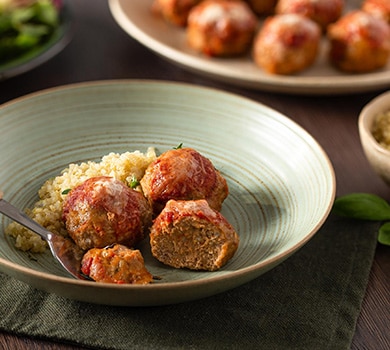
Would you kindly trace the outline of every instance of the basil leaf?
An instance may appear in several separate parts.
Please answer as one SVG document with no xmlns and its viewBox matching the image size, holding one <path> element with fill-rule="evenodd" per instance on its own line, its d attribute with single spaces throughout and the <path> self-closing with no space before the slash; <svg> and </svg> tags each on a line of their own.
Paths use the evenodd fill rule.
<svg viewBox="0 0 390 350">
<path fill-rule="evenodd" d="M 379 230 L 378 238 L 378 242 L 384 245 L 386 245 L 390 246 L 390 224 L 389 222 L 382 225 Z"/>
<path fill-rule="evenodd" d="M 68 194 L 71 190 L 70 188 L 68 189 L 66 189 L 61 192 L 62 195 L 64 195 Z"/>
<path fill-rule="evenodd" d="M 358 219 L 378 221 L 390 220 L 390 206 L 385 200 L 378 196 L 372 194 L 364 193 L 354 193 L 343 196 L 336 199 L 333 206 L 333 212 L 341 216 Z"/>
</svg>

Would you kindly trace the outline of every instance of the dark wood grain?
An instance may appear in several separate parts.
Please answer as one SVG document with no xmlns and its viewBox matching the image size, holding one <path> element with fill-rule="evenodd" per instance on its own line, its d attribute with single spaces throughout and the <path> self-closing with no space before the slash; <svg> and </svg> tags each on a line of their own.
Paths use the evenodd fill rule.
<svg viewBox="0 0 390 350">
<path fill-rule="evenodd" d="M 160 79 L 178 81 L 218 88 L 242 95 L 271 107 L 290 117 L 316 138 L 328 155 L 335 169 L 337 182 L 337 196 L 353 192 L 368 192 L 378 194 L 390 201 L 390 190 L 376 175 L 369 166 L 361 148 L 357 127 L 357 118 L 362 107 L 381 91 L 363 94 L 340 96 L 293 96 L 256 91 L 230 86 L 192 74 L 160 58 L 126 35 L 113 20 L 108 8 L 106 0 L 70 0 L 74 15 L 75 29 L 74 38 L 66 49 L 50 61 L 30 72 L 0 83 L 0 104 L 32 92 L 55 86 L 84 81 L 107 79 Z M 352 344 L 352 350 L 372 349 L 379 350 L 390 349 L 389 315 L 390 307 L 390 248 L 378 245 L 367 289 Z M 63 344 L 22 337 L 0 332 L 0 349 L 8 350 L 31 350 L 38 349 L 59 350 L 84 349 L 76 345 Z"/>
</svg>

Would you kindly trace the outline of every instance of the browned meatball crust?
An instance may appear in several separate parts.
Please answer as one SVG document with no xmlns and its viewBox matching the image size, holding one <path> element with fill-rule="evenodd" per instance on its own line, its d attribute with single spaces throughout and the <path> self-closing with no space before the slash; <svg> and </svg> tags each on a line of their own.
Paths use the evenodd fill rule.
<svg viewBox="0 0 390 350">
<path fill-rule="evenodd" d="M 126 283 L 133 284 L 147 284 L 151 282 L 153 277 L 144 265 L 144 260 L 139 250 L 134 250 L 122 245 L 116 244 L 115 245 L 103 248 L 93 248 L 86 252 L 81 263 L 81 269 L 82 273 L 97 282 L 101 282 L 122 284 Z"/>
<path fill-rule="evenodd" d="M 101 176 L 90 178 L 80 185 L 71 190 L 64 202 L 63 211 L 63 219 L 70 236 L 76 243 L 80 247 L 85 250 L 96 247 L 100 248 L 115 243 L 121 243 L 129 246 L 133 246 L 140 242 L 145 236 L 146 228 L 150 227 L 152 216 L 152 212 L 149 204 L 143 194 L 128 187 L 120 181 L 110 177 Z"/>
<path fill-rule="evenodd" d="M 175 25 L 184 27 L 187 23 L 188 14 L 192 8 L 203 0 L 155 0 L 152 9 L 155 13 L 161 14 L 161 15 L 166 21 Z"/>
<path fill-rule="evenodd" d="M 362 5 L 362 9 L 367 12 L 375 16 L 377 16 L 383 19 L 388 23 L 390 23 L 390 1 L 388 0 L 365 0 Z"/>
<path fill-rule="evenodd" d="M 339 19 L 342 14 L 344 7 L 344 0 L 279 0 L 276 7 L 276 13 L 281 14 L 294 13 L 302 15 L 309 18 L 319 24 L 322 29 L 325 30 L 329 24 L 334 22 Z"/>
<path fill-rule="evenodd" d="M 162 154 L 153 162 L 146 169 L 144 177 L 140 181 L 143 192 L 150 202 L 155 214 L 158 214 L 163 208 L 168 200 L 173 199 L 191 200 L 194 199 L 206 199 L 211 207 L 220 211 L 223 202 L 228 194 L 228 187 L 225 178 L 214 167 L 211 161 L 192 148 L 180 148 L 170 150 Z"/>
<path fill-rule="evenodd" d="M 294 14 L 279 15 L 271 16 L 266 19 L 254 42 L 253 53 L 254 62 L 266 72 L 273 74 L 291 74 L 299 72 L 311 66 L 316 60 L 319 48 L 321 35 L 321 30 L 315 22 L 303 16 Z"/>
<path fill-rule="evenodd" d="M 239 238 L 233 227 L 229 223 L 218 211 L 211 209 L 206 200 L 186 201 L 180 201 L 170 200 L 160 214 L 155 220 L 152 226 L 150 236 L 151 251 L 154 257 L 164 264 L 177 268 L 186 268 L 194 270 L 203 270 L 214 271 L 225 265 L 234 256 L 239 244 Z"/>
<path fill-rule="evenodd" d="M 251 7 L 256 14 L 261 16 L 265 15 L 269 15 L 274 13 L 276 4 L 277 4 L 278 0 L 246 0 L 246 1 Z"/>
<path fill-rule="evenodd" d="M 335 23 L 329 26 L 328 31 L 328 36 L 330 43 L 329 59 L 334 66 L 343 71 L 352 72 L 368 72 L 382 67 L 386 65 L 388 61 L 390 53 L 390 27 L 383 19 L 371 15 L 365 11 L 356 10 L 345 15 Z"/>
<path fill-rule="evenodd" d="M 257 24 L 257 19 L 253 12 L 246 3 L 240 0 L 205 0 L 191 10 L 189 15 L 186 35 L 189 46 L 197 51 L 209 56 L 230 56 L 241 55 L 248 51 L 251 45 Z"/>
</svg>

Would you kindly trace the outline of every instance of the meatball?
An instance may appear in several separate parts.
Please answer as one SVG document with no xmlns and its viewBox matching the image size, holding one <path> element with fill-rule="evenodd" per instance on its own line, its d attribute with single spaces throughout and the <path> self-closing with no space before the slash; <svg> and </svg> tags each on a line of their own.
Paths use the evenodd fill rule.
<svg viewBox="0 0 390 350">
<path fill-rule="evenodd" d="M 188 14 L 192 7 L 201 2 L 203 0 L 155 0 L 153 7 L 153 11 L 162 15 L 163 18 L 168 22 L 175 25 L 184 27 L 187 23 Z"/>
<path fill-rule="evenodd" d="M 390 1 L 388 0 L 365 0 L 362 5 L 362 10 L 371 14 L 375 16 L 377 16 L 383 19 L 388 23 L 390 23 Z"/>
<path fill-rule="evenodd" d="M 276 9 L 276 14 L 281 14 L 294 13 L 302 15 L 311 19 L 321 26 L 324 31 L 329 24 L 334 22 L 339 19 L 342 14 L 344 7 L 344 0 L 279 0 Z"/>
<path fill-rule="evenodd" d="M 303 70 L 312 65 L 315 61 L 318 54 L 321 36 L 321 30 L 317 24 L 308 18 L 295 14 L 287 14 L 283 15 L 277 15 L 268 17 L 254 40 L 253 55 L 254 62 L 265 71 L 272 74 L 292 74 Z"/>
<path fill-rule="evenodd" d="M 170 200 L 160 214 L 155 220 L 151 228 L 150 240 L 152 255 L 161 262 L 167 265 L 177 268 L 187 268 L 193 270 L 201 270 L 214 271 L 225 265 L 234 256 L 239 244 L 239 238 L 234 229 L 221 213 L 210 208 L 206 200 L 186 201 L 180 201 Z"/>
<path fill-rule="evenodd" d="M 381 68 L 387 64 L 390 52 L 390 27 L 383 19 L 373 16 L 363 11 L 357 10 L 345 15 L 335 23 L 329 26 L 328 31 L 328 36 L 330 43 L 329 58 L 331 63 L 340 70 L 348 72 L 366 72 Z"/>
<path fill-rule="evenodd" d="M 158 214 L 163 208 L 168 200 L 173 199 L 179 200 L 206 199 L 211 207 L 220 211 L 223 202 L 228 194 L 228 187 L 226 181 L 217 169 L 215 169 L 211 161 L 192 148 L 180 148 L 170 150 L 162 154 L 153 162 L 147 168 L 144 176 L 140 182 L 144 194 L 149 201 L 155 214 Z"/>
<path fill-rule="evenodd" d="M 255 14 L 260 15 L 260 16 L 265 15 L 269 15 L 274 13 L 276 4 L 277 4 L 278 0 L 246 0 L 246 1 L 251 7 Z"/>
<path fill-rule="evenodd" d="M 247 4 L 239 0 L 205 0 L 191 10 L 188 18 L 188 22 L 186 34 L 188 45 L 197 51 L 209 56 L 234 56 L 243 54 L 248 51 L 251 45 L 257 24 L 257 18 Z"/>
<path fill-rule="evenodd" d="M 110 177 L 102 176 L 90 178 L 72 190 L 65 199 L 63 209 L 63 219 L 70 236 L 82 249 L 100 248 L 115 243 L 125 244 L 129 246 L 134 246 L 145 238 L 145 230 L 151 225 L 152 215 L 152 211 L 148 202 L 141 192 L 136 191 L 128 187 L 120 181 Z"/>
<path fill-rule="evenodd" d="M 135 284 L 147 284 L 151 282 L 153 277 L 144 265 L 144 260 L 140 251 L 131 249 L 119 244 L 115 244 L 115 245 L 103 248 L 94 248 L 87 251 L 83 257 L 81 264 L 81 269 L 82 273 L 97 282 L 102 282 L 122 284 L 126 283 Z"/>
</svg>

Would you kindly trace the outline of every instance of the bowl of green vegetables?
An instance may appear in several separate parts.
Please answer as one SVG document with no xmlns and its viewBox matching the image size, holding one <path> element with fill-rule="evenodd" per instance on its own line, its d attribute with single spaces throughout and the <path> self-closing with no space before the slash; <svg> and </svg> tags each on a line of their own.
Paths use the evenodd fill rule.
<svg viewBox="0 0 390 350">
<path fill-rule="evenodd" d="M 23 73 L 32 69 L 42 64 L 60 52 L 68 43 L 71 37 L 71 16 L 69 7 L 66 1 L 62 0 L 0 0 L 0 80 L 4 80 Z"/>
</svg>

